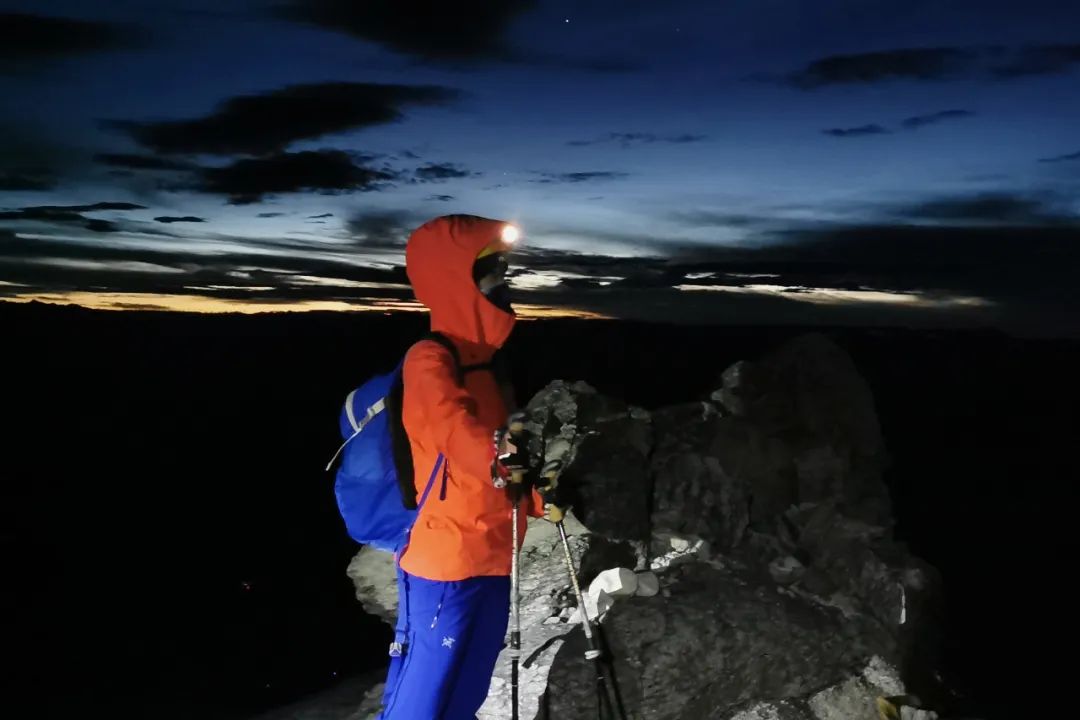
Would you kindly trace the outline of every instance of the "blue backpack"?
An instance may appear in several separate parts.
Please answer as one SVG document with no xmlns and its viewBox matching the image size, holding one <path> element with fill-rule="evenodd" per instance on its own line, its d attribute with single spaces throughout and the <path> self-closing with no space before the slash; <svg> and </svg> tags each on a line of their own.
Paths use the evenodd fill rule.
<svg viewBox="0 0 1080 720">
<path fill-rule="evenodd" d="M 446 460 L 440 453 L 422 495 L 417 502 L 411 449 L 401 418 L 403 392 L 402 359 L 391 372 L 373 376 L 348 394 L 339 417 L 340 432 L 344 441 L 326 467 L 328 472 L 340 455 L 342 461 L 336 472 L 334 488 L 337 504 L 348 534 L 357 543 L 396 553 L 404 547 L 410 530 L 440 471 L 446 472 Z M 440 342 L 453 356 L 459 384 L 463 384 L 465 372 L 492 368 L 490 364 L 462 367 L 456 347 L 446 336 L 432 332 L 423 338 Z"/>
</svg>

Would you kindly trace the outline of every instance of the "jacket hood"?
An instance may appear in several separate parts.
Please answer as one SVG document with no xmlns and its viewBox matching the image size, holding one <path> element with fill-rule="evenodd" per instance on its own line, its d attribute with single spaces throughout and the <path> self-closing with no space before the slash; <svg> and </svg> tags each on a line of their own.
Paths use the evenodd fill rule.
<svg viewBox="0 0 1080 720">
<path fill-rule="evenodd" d="M 432 329 L 457 339 L 483 355 L 489 355 L 502 346 L 510 335 L 516 320 L 514 313 L 502 310 L 481 293 L 473 280 L 472 268 L 478 253 L 500 237 L 507 222 L 470 215 L 450 215 L 433 219 L 414 231 L 406 245 L 406 271 L 417 299 L 430 310 Z"/>
</svg>

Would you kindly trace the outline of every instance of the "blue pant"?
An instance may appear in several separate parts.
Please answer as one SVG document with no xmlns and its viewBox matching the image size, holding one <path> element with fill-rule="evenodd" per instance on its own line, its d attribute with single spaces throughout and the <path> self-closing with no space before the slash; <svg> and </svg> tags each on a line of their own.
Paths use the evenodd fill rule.
<svg viewBox="0 0 1080 720">
<path fill-rule="evenodd" d="M 460 581 L 433 581 L 410 575 L 398 568 L 399 614 L 395 637 L 403 646 L 403 653 L 391 658 L 383 700 L 383 710 L 376 720 L 475 720 L 476 712 L 485 701 L 498 655 L 503 646 L 508 623 L 510 577 L 475 577 Z"/>
</svg>

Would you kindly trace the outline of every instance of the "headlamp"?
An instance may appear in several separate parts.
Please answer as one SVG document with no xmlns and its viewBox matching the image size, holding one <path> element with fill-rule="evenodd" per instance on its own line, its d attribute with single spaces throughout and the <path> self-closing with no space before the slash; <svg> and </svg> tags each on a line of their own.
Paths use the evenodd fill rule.
<svg viewBox="0 0 1080 720">
<path fill-rule="evenodd" d="M 521 232 L 519 228 L 510 224 L 505 224 L 501 230 L 498 237 L 491 242 L 475 256 L 480 259 L 492 254 L 510 251 L 513 246 L 521 237 Z"/>
</svg>

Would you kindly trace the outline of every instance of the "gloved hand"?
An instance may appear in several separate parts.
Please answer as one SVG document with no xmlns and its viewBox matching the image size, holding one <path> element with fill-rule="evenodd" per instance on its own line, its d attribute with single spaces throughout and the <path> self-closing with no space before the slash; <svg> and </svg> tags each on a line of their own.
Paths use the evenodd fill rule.
<svg viewBox="0 0 1080 720">
<path fill-rule="evenodd" d="M 506 426 L 495 433 L 496 459 L 493 464 L 492 476 L 495 486 L 501 488 L 511 486 L 524 493 L 534 489 L 547 508 L 546 518 L 554 522 L 560 521 L 569 506 L 564 493 L 560 493 L 559 481 L 567 455 L 567 448 L 549 445 L 542 448 L 536 446 L 539 438 L 534 437 L 527 429 L 527 416 L 521 412 L 511 415 Z M 536 467 L 542 457 L 548 460 L 542 467 Z"/>
<path fill-rule="evenodd" d="M 562 461 L 556 460 L 547 462 L 541 471 L 535 485 L 536 491 L 545 504 L 545 513 L 544 518 L 552 522 L 561 522 L 570 506 L 565 492 L 560 492 L 561 488 L 559 482 L 562 469 Z"/>
<path fill-rule="evenodd" d="M 496 450 L 496 457 L 493 463 L 492 475 L 495 486 L 501 488 L 511 484 L 525 485 L 534 480 L 529 453 L 529 437 L 526 430 L 524 413 L 516 413 L 509 418 L 506 426 L 495 432 L 494 442 Z"/>
</svg>

